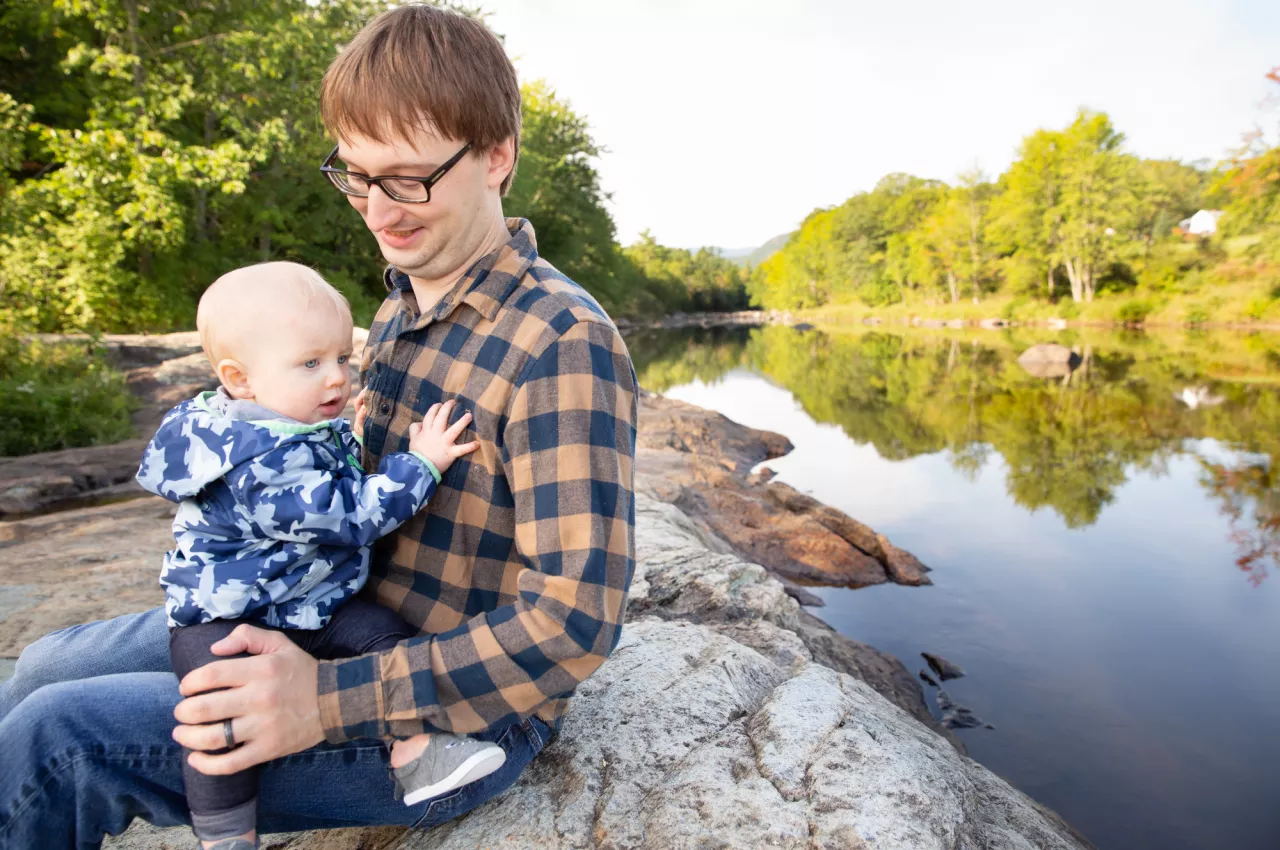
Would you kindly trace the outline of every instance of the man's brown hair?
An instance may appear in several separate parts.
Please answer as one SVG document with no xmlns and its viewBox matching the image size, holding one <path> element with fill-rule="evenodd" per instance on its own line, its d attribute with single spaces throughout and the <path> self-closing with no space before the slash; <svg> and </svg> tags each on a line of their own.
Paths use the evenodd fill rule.
<svg viewBox="0 0 1280 850">
<path fill-rule="evenodd" d="M 322 119 L 327 129 L 339 138 L 360 135 L 381 143 L 410 138 L 425 126 L 444 137 L 472 142 L 474 154 L 485 152 L 509 137 L 514 137 L 515 157 L 519 156 L 521 124 L 521 98 L 515 70 L 498 38 L 480 21 L 454 12 L 426 5 L 408 5 L 384 12 L 364 27 L 330 65 L 323 79 L 320 102 Z M 515 175 L 515 165 L 500 187 L 505 196 Z"/>
</svg>

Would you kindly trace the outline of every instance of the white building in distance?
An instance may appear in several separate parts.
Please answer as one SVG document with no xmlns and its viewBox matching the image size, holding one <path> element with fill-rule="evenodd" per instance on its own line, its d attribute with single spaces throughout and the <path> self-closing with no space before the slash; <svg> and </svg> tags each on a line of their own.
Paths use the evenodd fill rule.
<svg viewBox="0 0 1280 850">
<path fill-rule="evenodd" d="M 1222 210 L 1205 210 L 1201 209 L 1189 218 L 1182 220 L 1178 226 L 1180 230 L 1187 234 L 1198 236 L 1208 236 L 1216 233 L 1218 222 L 1223 214 Z"/>
</svg>

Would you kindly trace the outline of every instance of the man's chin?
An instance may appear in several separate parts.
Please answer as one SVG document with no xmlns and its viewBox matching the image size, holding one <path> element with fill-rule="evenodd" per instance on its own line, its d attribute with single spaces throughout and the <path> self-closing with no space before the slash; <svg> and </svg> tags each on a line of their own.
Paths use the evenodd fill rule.
<svg viewBox="0 0 1280 850">
<path fill-rule="evenodd" d="M 412 252 L 388 250 L 384 247 L 382 254 L 388 264 L 411 277 L 426 279 L 431 279 L 432 262 L 437 256 L 433 254 L 425 254 L 421 252 Z"/>
<path fill-rule="evenodd" d="M 400 270 L 412 275 L 417 269 L 421 269 L 430 260 L 430 254 L 420 247 L 408 248 L 396 248 L 389 246 L 378 238 L 379 248 L 386 262 Z"/>
</svg>

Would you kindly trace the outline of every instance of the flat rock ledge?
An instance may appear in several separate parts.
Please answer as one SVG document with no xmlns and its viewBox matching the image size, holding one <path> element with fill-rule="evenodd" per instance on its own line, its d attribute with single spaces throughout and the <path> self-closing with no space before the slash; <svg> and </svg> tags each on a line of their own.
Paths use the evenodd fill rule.
<svg viewBox="0 0 1280 850">
<path fill-rule="evenodd" d="M 512 789 L 466 816 L 429 832 L 387 828 L 269 836 L 263 846 L 293 850 L 426 850 L 430 848 L 872 848 L 880 850 L 1038 850 L 1091 846 L 1054 815 L 966 756 L 900 702 L 894 681 L 879 674 L 901 664 L 827 630 L 826 640 L 867 666 L 841 671 L 817 661 L 823 638 L 779 582 L 759 566 L 705 547 L 702 529 L 674 506 L 640 495 L 637 508 L 638 561 L 625 631 L 612 657 L 580 689 L 559 733 Z M 189 831 L 136 826 L 106 846 L 119 850 L 155 850 L 190 847 Z"/>
</svg>

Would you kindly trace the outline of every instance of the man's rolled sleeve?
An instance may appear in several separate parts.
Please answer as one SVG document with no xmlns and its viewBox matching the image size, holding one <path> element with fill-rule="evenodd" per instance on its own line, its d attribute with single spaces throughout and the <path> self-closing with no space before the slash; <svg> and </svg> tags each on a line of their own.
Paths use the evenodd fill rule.
<svg viewBox="0 0 1280 850">
<path fill-rule="evenodd" d="M 450 631 L 405 641 L 387 652 L 320 664 L 320 707 L 328 741 L 409 734 L 428 725 L 463 734 L 517 722 L 552 700 L 568 695 L 601 664 L 618 643 L 634 561 L 634 460 L 637 414 L 636 380 L 630 358 L 616 329 L 602 322 L 582 321 L 569 327 L 525 368 L 508 403 L 501 439 L 502 468 L 514 503 L 516 548 L 523 566 L 516 580 L 518 600 L 471 619 Z"/>
</svg>

